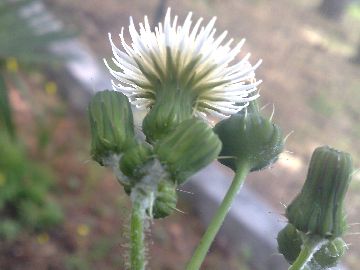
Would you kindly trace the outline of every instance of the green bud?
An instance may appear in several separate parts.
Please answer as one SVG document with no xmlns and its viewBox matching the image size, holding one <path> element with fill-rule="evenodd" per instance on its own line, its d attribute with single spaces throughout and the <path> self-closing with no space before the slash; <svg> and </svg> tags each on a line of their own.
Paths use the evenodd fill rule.
<svg viewBox="0 0 360 270">
<path fill-rule="evenodd" d="M 152 212 L 153 217 L 157 219 L 158 218 L 163 218 L 170 215 L 174 210 L 176 207 L 177 199 L 176 186 L 175 184 L 170 182 L 165 180 L 166 181 L 161 181 L 158 185 L 156 196 L 153 207 Z"/>
<path fill-rule="evenodd" d="M 154 142 L 161 139 L 165 136 L 170 132 L 176 128 L 176 126 L 185 120 L 192 118 L 192 110 L 193 103 L 191 95 L 189 95 L 189 91 L 183 91 L 179 89 L 175 86 L 170 85 L 161 91 L 157 91 L 156 102 L 148 113 L 145 117 L 142 125 L 143 131 L 147 138 L 148 142 Z"/>
<path fill-rule="evenodd" d="M 313 269 L 325 269 L 336 266 L 339 261 L 344 254 L 346 250 L 347 245 L 346 244 L 341 238 L 334 238 L 336 239 L 330 241 L 326 244 L 320 248 L 320 250 L 315 253 L 313 258 L 309 266 L 310 266 L 309 270 Z M 316 268 L 315 267 L 316 265 L 318 267 Z M 313 265 L 314 267 L 310 267 Z"/>
<path fill-rule="evenodd" d="M 284 229 L 280 231 L 277 238 L 279 251 L 291 265 L 297 259 L 306 240 L 315 236 L 310 234 L 306 234 L 302 232 L 297 230 L 293 225 L 289 223 Z M 317 251 L 316 251 L 311 260 L 303 270 L 320 269 L 326 269 L 335 266 L 339 262 L 340 258 L 344 255 L 346 248 L 346 243 L 340 238 L 334 238 L 336 239 L 330 240 L 326 243 Z"/>
<path fill-rule="evenodd" d="M 142 143 L 143 144 L 138 144 L 132 147 L 125 151 L 120 161 L 120 169 L 124 175 L 134 179 L 140 179 L 143 175 L 145 172 L 141 170 L 148 161 L 152 158 L 153 154 L 152 150 L 150 146 Z"/>
<path fill-rule="evenodd" d="M 132 188 L 130 184 L 123 184 L 123 187 L 126 194 L 130 196 Z"/>
<path fill-rule="evenodd" d="M 344 209 L 343 205 L 345 196 L 351 179 L 352 167 L 352 161 L 351 156 L 347 153 L 338 151 L 327 146 L 316 148 L 312 156 L 306 180 L 301 192 L 286 209 L 286 215 L 289 221 L 299 230 L 305 233 L 315 234 L 327 238 L 335 238 L 342 235 L 347 226 L 346 223 Z"/>
<path fill-rule="evenodd" d="M 303 241 L 301 235 L 293 225 L 289 223 L 285 228 L 280 231 L 277 237 L 278 247 L 279 252 L 283 255 L 286 260 L 291 264 L 295 261 L 299 254 L 301 250 L 301 248 Z"/>
<path fill-rule="evenodd" d="M 197 119 L 189 119 L 178 125 L 176 129 L 172 131 L 155 145 L 155 152 L 163 166 L 171 175 L 173 179 L 177 184 L 181 184 L 191 176 L 217 158 L 221 148 L 221 143 L 217 135 L 213 133 L 212 129 L 202 121 Z"/>
<path fill-rule="evenodd" d="M 97 93 L 92 99 L 89 105 L 89 113 L 92 137 L 91 152 L 93 159 L 103 165 L 104 165 L 104 159 L 113 153 L 118 154 L 125 150 L 127 147 L 135 142 L 134 135 L 134 131 L 133 118 L 130 104 L 126 96 L 119 92 L 106 90 Z"/>
<path fill-rule="evenodd" d="M 234 157 L 232 158 L 220 159 L 219 162 L 235 171 L 236 171 L 239 165 L 244 163 L 248 163 L 252 171 L 260 170 L 274 163 L 283 149 L 284 144 L 281 130 L 269 120 L 262 117 L 254 108 L 254 112 L 242 112 L 239 114 L 232 115 L 231 117 L 220 122 L 214 127 L 214 132 L 219 135 L 219 137 L 222 142 L 221 156 Z"/>
</svg>

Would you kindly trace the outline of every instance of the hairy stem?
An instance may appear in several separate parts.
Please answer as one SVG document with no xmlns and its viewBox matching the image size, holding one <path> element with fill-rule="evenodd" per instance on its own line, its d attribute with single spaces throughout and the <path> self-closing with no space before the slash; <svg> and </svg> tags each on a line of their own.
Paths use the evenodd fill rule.
<svg viewBox="0 0 360 270">
<path fill-rule="evenodd" d="M 245 163 L 240 165 L 236 173 L 232 183 L 220 206 L 216 212 L 206 231 L 201 240 L 191 259 L 187 265 L 186 270 L 198 270 L 203 262 L 210 247 L 226 216 L 235 198 L 242 186 L 244 182 L 246 175 L 249 173 L 250 167 Z"/>
<path fill-rule="evenodd" d="M 132 206 L 131 223 L 131 230 L 130 234 L 131 244 L 130 258 L 131 262 L 131 270 L 144 270 L 145 265 L 144 236 L 144 229 L 145 209 L 142 208 L 141 202 L 135 201 Z"/>
<path fill-rule="evenodd" d="M 304 243 L 301 251 L 294 263 L 289 268 L 289 270 L 301 270 L 310 262 L 313 257 L 314 254 L 327 242 L 327 240 L 320 238 L 316 237 L 312 237 L 312 238 L 307 239 Z"/>
</svg>

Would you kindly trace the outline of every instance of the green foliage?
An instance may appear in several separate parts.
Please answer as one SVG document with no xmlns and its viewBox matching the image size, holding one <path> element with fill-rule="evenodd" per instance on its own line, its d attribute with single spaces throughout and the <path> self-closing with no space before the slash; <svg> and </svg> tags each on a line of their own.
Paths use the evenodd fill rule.
<svg viewBox="0 0 360 270">
<path fill-rule="evenodd" d="M 46 229 L 60 222 L 62 218 L 62 213 L 59 207 L 47 197 L 48 192 L 51 185 L 51 173 L 46 169 L 31 161 L 27 158 L 23 148 L 20 144 L 13 141 L 6 134 L 0 134 L 0 234 L 0 238 L 11 239 L 15 238 L 20 229 L 37 230 L 41 230 Z"/>
<path fill-rule="evenodd" d="M 327 117 L 331 116 L 335 113 L 338 108 L 336 107 L 337 105 L 336 103 L 329 99 L 326 95 L 319 93 L 312 97 L 310 98 L 308 103 L 311 108 L 316 112 L 322 115 Z"/>
<path fill-rule="evenodd" d="M 49 28 L 51 23 L 46 16 L 48 16 L 40 9 L 36 9 L 32 8 L 31 13 L 29 7 L 36 4 L 36 1 L 32 0 L 22 0 L 18 1 L 3 1 L 0 5 L 0 62 L 8 58 L 16 58 L 19 62 L 28 64 L 39 63 L 47 63 L 51 61 L 61 60 L 49 52 L 47 48 L 52 42 L 62 40 L 71 36 L 73 36 L 73 33 L 61 30 L 53 30 Z M 24 16 L 20 16 L 21 12 L 25 13 L 26 8 L 28 12 Z"/>
<path fill-rule="evenodd" d="M 5 128 L 12 137 L 15 137 L 15 129 L 12 118 L 11 111 L 11 106 L 9 102 L 7 86 L 5 80 L 14 77 L 18 68 L 18 63 L 29 65 L 34 70 L 34 64 L 46 64 L 60 62 L 62 58 L 51 53 L 48 47 L 55 41 L 63 40 L 74 35 L 72 32 L 62 30 L 53 23 L 50 18 L 39 5 L 39 2 L 34 0 L 19 0 L 17 1 L 1 1 L 0 6 L 0 128 Z M 5 71 L 13 73 L 10 77 Z"/>
<path fill-rule="evenodd" d="M 359 2 L 355 2 L 351 4 L 350 4 L 347 9 L 347 13 L 354 19 L 360 21 L 360 4 Z"/>
<path fill-rule="evenodd" d="M 0 223 L 0 233 L 1 237 L 7 240 L 14 240 L 18 234 L 21 228 L 20 229 L 20 224 L 14 220 L 10 219 L 3 219 Z"/>
<path fill-rule="evenodd" d="M 68 270 L 87 270 L 92 269 L 86 260 L 80 256 L 72 255 L 67 258 L 65 262 L 65 269 Z"/>
<path fill-rule="evenodd" d="M 14 124 L 12 119 L 12 115 L 11 106 L 9 101 L 8 92 L 4 77 L 3 77 L 0 72 L 0 128 L 4 128 L 9 134 L 12 137 L 16 136 L 15 135 L 15 129 Z"/>
</svg>

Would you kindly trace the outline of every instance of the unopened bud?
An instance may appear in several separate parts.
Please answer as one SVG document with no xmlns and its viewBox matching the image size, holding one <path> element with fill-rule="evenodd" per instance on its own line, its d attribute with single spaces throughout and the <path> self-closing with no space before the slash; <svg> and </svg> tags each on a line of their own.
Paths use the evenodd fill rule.
<svg viewBox="0 0 360 270">
<path fill-rule="evenodd" d="M 351 156 L 347 153 L 338 151 L 327 146 L 316 148 L 312 156 L 306 180 L 301 192 L 287 208 L 286 215 L 289 221 L 299 230 L 305 233 L 315 234 L 327 238 L 335 238 L 342 235 L 347 228 L 344 208 L 344 199 L 351 179 L 352 167 L 352 161 Z"/>
<path fill-rule="evenodd" d="M 142 143 L 143 144 L 139 144 L 135 145 L 127 150 L 125 152 L 121 158 L 120 163 L 120 169 L 124 175 L 125 175 L 133 179 L 139 179 L 144 175 L 142 174 L 147 173 L 141 169 L 143 169 L 145 164 L 152 158 L 153 154 L 151 147 L 147 145 Z"/>
<path fill-rule="evenodd" d="M 178 125 L 176 129 L 171 132 L 155 145 L 155 152 L 165 169 L 169 172 L 176 183 L 180 184 L 187 180 L 191 176 L 217 158 L 221 148 L 221 143 L 218 137 L 207 124 L 200 120 L 196 119 L 189 119 Z"/>
<path fill-rule="evenodd" d="M 125 150 L 130 145 L 134 143 L 134 130 L 133 117 L 129 101 L 126 96 L 119 92 L 106 90 L 97 93 L 92 99 L 89 105 L 89 113 L 92 137 L 91 152 L 93 159 L 100 163 L 102 165 L 104 165 L 104 159 L 113 154 L 118 154 Z"/>
<path fill-rule="evenodd" d="M 154 218 L 163 218 L 168 216 L 173 212 L 176 207 L 177 200 L 176 185 L 168 180 L 164 180 L 159 183 L 158 186 L 155 200 L 153 205 L 152 214 Z"/>
<path fill-rule="evenodd" d="M 253 112 L 240 112 L 242 113 L 232 115 L 231 117 L 220 122 L 214 127 L 214 131 L 219 137 L 222 143 L 222 148 L 220 156 L 227 156 L 228 158 L 218 160 L 224 165 L 229 167 L 233 170 L 236 171 L 239 165 L 245 163 L 249 164 L 251 171 L 261 170 L 275 162 L 283 149 L 283 138 L 281 130 L 274 124 L 270 120 L 266 119 L 256 112 L 255 107 Z"/>
<path fill-rule="evenodd" d="M 277 237 L 278 247 L 279 252 L 283 255 L 286 260 L 291 264 L 294 262 L 300 253 L 302 244 L 303 242 L 301 235 L 293 225 L 289 223 L 287 226 L 280 231 Z"/>
<path fill-rule="evenodd" d="M 165 89 L 157 94 L 157 101 L 145 117 L 142 125 L 143 131 L 147 138 L 148 142 L 154 142 L 161 139 L 165 136 L 170 132 L 176 128 L 176 126 L 185 120 L 192 118 L 192 103 L 193 103 L 191 95 L 186 91 L 178 91 L 174 85 Z"/>
</svg>

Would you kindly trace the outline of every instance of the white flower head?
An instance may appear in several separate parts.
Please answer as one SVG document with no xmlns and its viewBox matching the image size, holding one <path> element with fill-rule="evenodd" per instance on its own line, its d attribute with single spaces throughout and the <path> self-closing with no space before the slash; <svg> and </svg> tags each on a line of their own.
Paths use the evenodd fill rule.
<svg viewBox="0 0 360 270">
<path fill-rule="evenodd" d="M 251 54 L 247 54 L 240 62 L 231 64 L 237 57 L 245 41 L 241 40 L 235 47 L 230 48 L 233 38 L 224 44 L 227 31 L 215 38 L 215 25 L 216 17 L 212 18 L 206 26 L 200 26 L 203 20 L 201 17 L 192 27 L 191 12 L 187 15 L 183 25 L 178 25 L 178 17 L 171 18 L 169 8 L 165 17 L 164 24 L 160 23 L 152 32 L 147 16 L 144 19 L 144 23 L 139 23 L 139 30 L 137 30 L 131 17 L 129 30 L 132 41 L 131 45 L 126 44 L 124 36 L 124 28 L 121 29 L 120 37 L 123 50 L 114 45 L 110 32 L 109 37 L 114 56 L 112 59 L 114 64 L 119 68 L 112 69 L 104 59 L 106 65 L 110 72 L 119 82 L 112 82 L 114 90 L 118 90 L 127 95 L 133 104 L 141 108 L 151 108 L 161 97 L 166 96 L 166 92 L 173 91 L 181 95 L 188 93 L 193 115 L 204 117 L 209 114 L 225 117 L 235 113 L 247 106 L 248 102 L 256 99 L 258 95 L 257 87 L 262 81 L 256 81 L 254 71 L 260 65 L 261 59 L 253 67 L 248 60 Z"/>
</svg>

